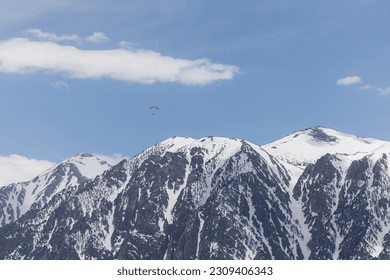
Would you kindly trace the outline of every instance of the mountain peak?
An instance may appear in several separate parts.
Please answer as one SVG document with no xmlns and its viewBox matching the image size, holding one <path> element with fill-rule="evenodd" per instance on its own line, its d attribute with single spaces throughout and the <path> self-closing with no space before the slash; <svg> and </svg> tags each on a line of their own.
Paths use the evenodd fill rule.
<svg viewBox="0 0 390 280">
<path fill-rule="evenodd" d="M 315 127 L 309 129 L 309 134 L 313 139 L 314 140 L 320 142 L 329 142 L 327 143 L 337 142 L 338 140 L 339 139 L 335 136 L 327 133 L 326 131 L 331 129 L 327 129 L 322 127 Z M 334 132 L 333 134 L 335 134 Z"/>
<path fill-rule="evenodd" d="M 29 181 L 12 184 L 2 188 L 0 192 L 0 205 L 12 205 L 12 211 L 4 212 L 0 213 L 0 226 L 7 223 L 14 221 L 33 207 L 40 207 L 50 200 L 54 195 L 71 186 L 77 186 L 89 179 L 94 178 L 113 166 L 96 156 L 88 153 L 80 153 L 55 165 Z"/>
<path fill-rule="evenodd" d="M 344 136 L 349 137 L 358 137 L 353 135 L 343 133 L 327 127 L 319 126 L 314 126 L 316 127 L 311 127 L 301 130 L 290 133 L 289 135 L 279 140 L 284 139 L 290 136 L 293 138 L 299 137 L 300 136 L 307 137 L 307 140 L 311 140 L 317 142 L 337 143 L 337 142 L 339 138 Z"/>
<path fill-rule="evenodd" d="M 93 155 L 87 152 L 83 152 L 78 154 L 74 157 L 83 157 L 81 158 L 88 157 L 93 157 Z"/>
<path fill-rule="evenodd" d="M 278 140 L 262 146 L 269 153 L 279 159 L 286 162 L 303 167 L 308 165 L 327 153 L 334 154 L 339 153 L 346 154 L 367 153 L 371 153 L 385 143 L 385 141 L 369 138 L 363 138 L 355 135 L 343 133 L 332 129 L 319 126 L 294 132 Z"/>
<path fill-rule="evenodd" d="M 180 137 L 176 136 L 167 139 L 161 142 L 152 148 L 153 149 L 157 147 L 170 152 L 176 152 L 180 150 L 193 148 L 194 147 L 199 147 L 204 148 L 208 150 L 212 150 L 215 148 L 219 149 L 223 147 L 237 146 L 238 143 L 240 146 L 243 141 L 235 138 L 220 137 L 216 136 L 208 136 L 197 139 L 189 137 Z"/>
</svg>

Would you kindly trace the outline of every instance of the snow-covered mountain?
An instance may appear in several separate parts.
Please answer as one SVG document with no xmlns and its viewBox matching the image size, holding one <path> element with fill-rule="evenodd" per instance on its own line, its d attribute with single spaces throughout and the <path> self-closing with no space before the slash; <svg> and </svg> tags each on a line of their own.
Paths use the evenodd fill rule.
<svg viewBox="0 0 390 280">
<path fill-rule="evenodd" d="M 387 143 L 388 142 L 370 138 L 362 138 L 354 135 L 342 133 L 329 128 L 319 127 L 315 127 L 299 131 L 294 132 L 283 138 L 262 146 L 263 150 L 264 149 L 278 159 L 302 168 L 303 169 L 309 164 L 314 162 L 327 153 L 332 154 L 358 154 L 366 155 L 373 152 L 374 150 Z"/>
<path fill-rule="evenodd" d="M 304 212 L 305 222 L 310 232 L 310 238 L 308 245 L 311 253 L 309 258 L 318 259 L 357 259 L 390 258 L 389 251 L 389 241 L 390 221 L 390 173 L 389 168 L 390 146 L 386 146 L 358 159 L 352 159 L 346 155 L 326 155 L 307 167 L 300 178 L 294 188 L 294 199 L 300 202 Z"/>
<path fill-rule="evenodd" d="M 57 164 L 30 181 L 10 184 L 6 186 L 0 187 L 0 227 L 15 220 L 32 208 L 40 208 L 52 198 L 57 193 L 72 185 L 75 186 L 80 184 L 89 179 L 91 179 L 107 170 L 111 165 L 104 161 L 88 153 L 82 153 Z"/>
<path fill-rule="evenodd" d="M 0 244 L 7 244 L 0 248 L 0 259 L 286 259 L 390 259 L 390 143 L 383 141 L 344 134 L 328 128 L 317 127 L 296 132 L 272 143 L 261 147 L 243 140 L 218 137 L 209 137 L 198 139 L 176 137 L 168 139 L 146 150 L 134 157 L 120 162 L 91 179 L 73 184 L 56 184 L 56 191 L 43 200 L 35 196 L 35 201 L 24 215 L 0 228 Z"/>
<path fill-rule="evenodd" d="M 123 161 L 99 176 L 77 187 L 65 189 L 54 196 L 43 207 L 34 209 L 16 221 L 0 229 L 0 242 L 6 242 L 8 246 L 0 250 L 0 258 L 31 258 L 40 259 L 75 258 L 88 259 L 99 258 L 142 259 L 210 259 L 279 258 L 284 259 L 303 258 L 299 226 L 294 220 L 289 206 L 288 175 L 282 166 L 259 147 L 242 140 L 212 137 L 197 140 L 177 137 L 166 140 L 131 159 Z"/>
</svg>

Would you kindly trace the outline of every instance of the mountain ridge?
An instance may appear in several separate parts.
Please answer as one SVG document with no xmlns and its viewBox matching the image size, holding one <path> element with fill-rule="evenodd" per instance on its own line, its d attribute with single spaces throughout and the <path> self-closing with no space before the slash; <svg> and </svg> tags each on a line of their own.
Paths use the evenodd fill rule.
<svg viewBox="0 0 390 280">
<path fill-rule="evenodd" d="M 25 213 L 31 208 L 40 207 L 54 196 L 58 192 L 71 185 L 76 185 L 94 177 L 112 166 L 106 162 L 88 153 L 80 153 L 55 165 L 29 181 L 23 182 L 19 182 L 7 185 L 0 188 L 0 207 L 3 211 L 0 210 L 0 226 L 15 220 Z"/>
<path fill-rule="evenodd" d="M 0 259 L 390 259 L 390 176 L 388 160 L 390 156 L 390 144 L 385 141 L 348 135 L 328 128 L 317 127 L 296 132 L 269 144 L 260 146 L 241 139 L 218 137 L 205 137 L 198 139 L 187 137 L 171 137 L 149 148 L 132 158 L 124 160 L 89 179 L 58 191 L 43 203 L 33 207 L 23 215 L 0 228 L 0 242 L 7 245 L 0 249 Z M 283 157 L 282 151 L 288 149 L 291 157 Z"/>
</svg>

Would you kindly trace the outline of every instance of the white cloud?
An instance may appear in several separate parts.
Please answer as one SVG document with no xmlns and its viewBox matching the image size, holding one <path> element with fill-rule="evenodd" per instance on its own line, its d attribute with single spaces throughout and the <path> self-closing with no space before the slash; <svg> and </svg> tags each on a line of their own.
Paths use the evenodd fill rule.
<svg viewBox="0 0 390 280">
<path fill-rule="evenodd" d="M 90 36 L 86 37 L 86 41 L 94 43 L 103 43 L 109 41 L 109 38 L 104 34 L 106 33 L 99 32 L 95 32 Z"/>
<path fill-rule="evenodd" d="M 124 41 L 122 41 L 118 43 L 119 48 L 124 49 L 130 50 L 135 49 L 135 44 L 130 42 Z"/>
<path fill-rule="evenodd" d="M 189 85 L 202 85 L 214 82 L 218 80 L 231 80 L 239 70 L 237 66 L 213 63 L 208 59 L 202 59 L 190 60 L 164 56 L 157 52 L 142 49 L 134 50 L 115 49 L 107 50 L 85 50 L 67 45 L 63 45 L 53 42 L 34 41 L 24 38 L 15 38 L 0 42 L 0 72 L 11 73 L 26 73 L 39 71 L 60 73 L 72 78 L 90 79 L 108 78 L 130 82 L 146 83 L 165 82 L 177 82 Z"/>
<path fill-rule="evenodd" d="M 341 78 L 338 80 L 337 81 L 337 85 L 351 85 L 361 83 L 363 82 L 362 78 L 358 76 L 346 76 L 348 77 Z M 376 91 L 383 95 L 390 95 L 390 87 L 382 88 L 380 88 L 374 85 L 369 84 L 365 84 L 359 87 L 358 88 L 358 89 L 363 90 L 371 90 Z"/>
<path fill-rule="evenodd" d="M 379 88 L 377 89 L 380 94 L 385 95 L 390 95 L 390 87 L 385 87 L 387 88 Z"/>
<path fill-rule="evenodd" d="M 360 86 L 359 89 L 363 90 L 367 90 L 375 88 L 374 87 L 374 86 L 367 84 L 366 85 Z"/>
<path fill-rule="evenodd" d="M 337 80 L 337 85 L 351 85 L 355 84 L 360 83 L 362 82 L 362 78 L 358 76 L 354 75 L 355 76 L 349 76 L 342 78 L 341 78 Z"/>
<path fill-rule="evenodd" d="M 80 43 L 84 40 L 88 42 L 95 43 L 101 43 L 108 42 L 109 40 L 105 33 L 95 31 L 93 34 L 84 38 L 80 36 L 75 34 L 71 34 L 59 35 L 53 33 L 45 32 L 39 29 L 29 29 L 24 31 L 24 35 L 32 37 L 38 39 L 38 40 L 56 42 L 73 42 Z"/>
<path fill-rule="evenodd" d="M 82 39 L 81 37 L 75 34 L 59 35 L 57 35 L 53 33 L 44 32 L 39 29 L 29 29 L 23 32 L 27 35 L 30 35 L 38 39 L 42 40 L 55 42 L 70 41 L 74 42 L 81 43 Z"/>
<path fill-rule="evenodd" d="M 0 156 L 0 186 L 4 186 L 9 184 L 14 183 L 25 181 L 32 179 L 39 174 L 53 166 L 55 163 L 48 161 L 44 160 L 30 159 L 19 155 L 13 154 L 8 156 Z"/>
<path fill-rule="evenodd" d="M 56 81 L 55 83 L 51 84 L 52 87 L 56 89 L 63 89 L 67 90 L 69 89 L 69 85 L 66 82 L 62 81 Z"/>
</svg>

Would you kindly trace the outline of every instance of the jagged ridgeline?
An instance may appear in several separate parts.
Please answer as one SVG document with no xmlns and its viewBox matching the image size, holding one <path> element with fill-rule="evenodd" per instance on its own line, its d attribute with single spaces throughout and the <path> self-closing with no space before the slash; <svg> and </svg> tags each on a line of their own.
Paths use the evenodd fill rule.
<svg viewBox="0 0 390 280">
<path fill-rule="evenodd" d="M 146 150 L 133 158 L 124 160 L 113 166 L 91 154 L 80 154 L 55 166 L 29 182 L 17 183 L 0 188 L 0 259 L 390 259 L 390 173 L 388 167 L 390 143 L 341 133 L 327 128 L 317 127 L 296 132 L 264 146 L 258 146 L 243 140 L 214 137 L 198 139 L 176 137 L 168 139 Z"/>
</svg>

